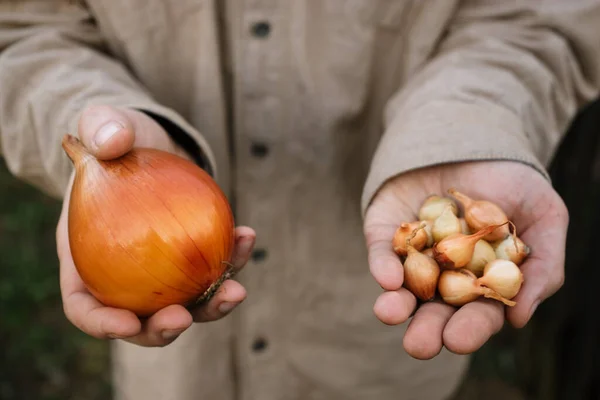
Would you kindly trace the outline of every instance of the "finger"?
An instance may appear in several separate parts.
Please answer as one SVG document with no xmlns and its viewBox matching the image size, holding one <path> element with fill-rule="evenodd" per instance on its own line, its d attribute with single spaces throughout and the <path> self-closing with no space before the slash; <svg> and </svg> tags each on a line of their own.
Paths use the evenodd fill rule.
<svg viewBox="0 0 600 400">
<path fill-rule="evenodd" d="M 143 328 L 140 333 L 132 337 L 125 338 L 124 340 L 131 343 L 146 347 L 160 347 L 165 346 L 171 343 L 175 340 L 187 329 L 191 326 L 193 322 L 192 315 L 182 305 L 172 305 L 161 309 L 144 322 Z"/>
<path fill-rule="evenodd" d="M 488 341 L 491 336 L 495 334 L 502 328 L 504 320 L 504 305 L 498 301 L 486 299 L 480 299 L 463 306 L 454 313 L 446 325 L 443 332 L 443 342 L 445 347 L 452 352 L 459 354 L 470 354 L 476 351 Z"/>
<path fill-rule="evenodd" d="M 568 225 L 568 217 L 564 215 L 562 210 L 547 213 L 538 223 L 533 225 L 522 235 L 522 239 L 530 246 L 532 252 L 526 260 L 520 267 L 524 277 L 524 281 L 518 295 L 513 299 L 517 304 L 507 310 L 507 319 L 515 328 L 520 328 L 526 325 L 540 303 L 557 292 L 562 286 L 564 282 L 564 271 L 566 236 Z"/>
<path fill-rule="evenodd" d="M 110 106 L 92 106 L 87 108 L 83 111 L 79 121 L 78 130 L 78 134 L 83 143 L 94 155 L 100 159 L 112 159 L 121 156 L 129 151 L 133 147 L 135 139 L 135 131 L 133 123 L 126 112 Z"/>
<path fill-rule="evenodd" d="M 255 244 L 256 236 L 256 232 L 252 228 L 245 226 L 236 227 L 234 234 L 235 238 L 235 247 L 231 262 L 236 270 L 240 270 L 248 262 Z"/>
<path fill-rule="evenodd" d="M 399 258 L 394 252 L 392 246 L 392 239 L 386 237 L 371 242 L 368 246 L 368 259 L 370 271 L 374 279 L 383 289 L 392 291 L 400 289 L 403 283 L 403 269 L 402 264 Z"/>
<path fill-rule="evenodd" d="M 245 299 L 247 294 L 245 288 L 237 282 L 230 279 L 225 281 L 208 303 L 199 307 L 192 311 L 193 317 L 195 322 L 206 322 L 218 320 L 228 314 Z M 235 247 L 231 262 L 236 272 L 242 269 L 248 261 L 255 244 L 256 234 L 253 229 L 245 226 L 235 228 Z"/>
<path fill-rule="evenodd" d="M 66 317 L 72 324 L 87 334 L 99 339 L 128 337 L 138 334 L 141 329 L 141 324 L 138 318 L 130 311 L 111 308 L 103 305 L 88 292 L 80 277 L 70 256 L 69 248 L 64 248 L 58 251 L 60 263 L 60 284 L 63 303 L 63 309 Z M 58 247 L 68 246 L 68 241 L 63 240 L 65 223 L 61 221 L 58 237 Z"/>
<path fill-rule="evenodd" d="M 112 339 L 125 338 L 137 335 L 141 330 L 141 323 L 134 313 L 125 310 L 107 307 L 98 302 L 92 295 L 82 290 L 73 292 L 67 295 L 63 296 L 63 309 L 67 318 L 72 324 L 85 333 L 98 339 Z M 64 292 L 69 289 L 63 289 Z"/>
<path fill-rule="evenodd" d="M 192 311 L 193 318 L 195 322 L 208 322 L 220 319 L 227 315 L 245 299 L 247 295 L 245 288 L 239 283 L 233 280 L 226 280 L 217 291 L 211 300 L 207 304 Z"/>
<path fill-rule="evenodd" d="M 388 325 L 397 325 L 406 322 L 414 310 L 417 304 L 415 296 L 407 290 L 402 288 L 397 291 L 391 291 L 385 292 L 379 296 L 374 305 L 374 312 L 377 318 L 382 322 Z"/>
<path fill-rule="evenodd" d="M 410 322 L 406 333 L 403 340 L 403 345 L 408 354 L 417 359 L 424 360 L 431 359 L 440 353 L 443 346 L 443 342 L 442 337 L 444 328 L 456 309 L 446 304 L 437 302 L 428 302 L 420 306 Z"/>
</svg>

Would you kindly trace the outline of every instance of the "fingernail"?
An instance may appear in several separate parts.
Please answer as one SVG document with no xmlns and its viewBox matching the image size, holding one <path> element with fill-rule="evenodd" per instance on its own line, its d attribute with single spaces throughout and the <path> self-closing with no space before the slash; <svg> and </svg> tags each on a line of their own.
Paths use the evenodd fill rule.
<svg viewBox="0 0 600 400">
<path fill-rule="evenodd" d="M 220 312 L 223 314 L 225 314 L 231 311 L 237 304 L 238 303 L 230 302 L 222 302 L 218 307 L 219 312 Z"/>
<path fill-rule="evenodd" d="M 101 147 L 104 144 L 115 134 L 124 128 L 123 125 L 115 121 L 110 121 L 99 129 L 94 138 L 94 142 L 97 147 Z"/>
<path fill-rule="evenodd" d="M 177 338 L 184 330 L 180 330 L 182 329 L 178 330 L 166 330 L 162 332 L 162 336 L 164 340 L 171 341 Z"/>
<path fill-rule="evenodd" d="M 253 241 L 252 239 L 245 239 L 241 241 L 239 245 L 240 249 L 240 252 L 245 255 L 251 252 Z"/>
<path fill-rule="evenodd" d="M 123 339 L 124 337 L 122 336 L 110 333 L 106 335 L 111 339 L 115 339 L 115 340 L 119 339 Z"/>
</svg>

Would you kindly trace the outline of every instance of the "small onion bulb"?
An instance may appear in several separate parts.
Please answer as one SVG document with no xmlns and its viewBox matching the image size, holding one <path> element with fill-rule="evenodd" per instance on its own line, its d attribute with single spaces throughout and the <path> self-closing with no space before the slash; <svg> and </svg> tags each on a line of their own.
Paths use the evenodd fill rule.
<svg viewBox="0 0 600 400">
<path fill-rule="evenodd" d="M 442 268 L 460 268 L 464 267 L 472 260 L 477 242 L 490 233 L 499 227 L 499 225 L 491 225 L 476 232 L 470 235 L 466 235 L 461 233 L 455 233 L 445 238 L 434 245 L 433 250 L 435 259 Z"/>
<path fill-rule="evenodd" d="M 488 234 L 483 238 L 487 241 L 492 242 L 504 238 L 509 232 L 509 227 L 503 224 L 509 219 L 502 209 L 494 203 L 484 200 L 475 200 L 451 187 L 447 192 L 455 197 L 462 206 L 464 210 L 464 217 L 468 225 L 472 230 L 477 231 L 491 225 L 499 225 L 498 229 Z"/>
<path fill-rule="evenodd" d="M 418 219 L 422 221 L 427 221 L 425 220 L 433 221 L 439 217 L 444 211 L 449 206 L 451 210 L 456 216 L 458 213 L 458 208 L 455 202 L 451 198 L 438 196 L 439 195 L 431 195 L 427 197 L 421 206 L 418 213 Z"/>
<path fill-rule="evenodd" d="M 517 295 L 524 281 L 523 274 L 517 265 L 510 260 L 497 259 L 488 263 L 485 267 L 483 274 L 483 276 L 478 279 L 478 283 L 492 289 L 506 299 L 512 299 Z"/>
<path fill-rule="evenodd" d="M 482 296 L 499 301 L 508 306 L 515 306 L 515 302 L 505 298 L 491 288 L 483 286 L 475 275 L 471 271 L 464 269 L 456 270 L 443 270 L 440 276 L 438 284 L 438 290 L 444 302 L 454 306 L 462 306 L 468 303 L 476 300 Z"/>
<path fill-rule="evenodd" d="M 497 259 L 496 254 L 493 248 L 489 243 L 482 239 L 475 244 L 475 245 L 473 254 L 470 261 L 465 267 L 466 268 L 474 273 L 478 277 L 482 276 L 485 266 L 491 261 Z"/>
<path fill-rule="evenodd" d="M 530 248 L 519 238 L 515 235 L 509 235 L 504 239 L 493 243 L 494 250 L 497 258 L 513 261 L 517 265 L 521 265 L 525 259 L 530 255 Z"/>
<path fill-rule="evenodd" d="M 396 230 L 392 242 L 393 248 L 397 255 L 406 256 L 407 254 L 407 238 L 410 237 L 415 230 L 417 231 L 416 235 L 411 237 L 410 243 L 415 249 L 420 250 L 424 248 L 428 241 L 427 231 L 418 229 L 422 223 L 418 221 L 407 223 L 402 223 Z"/>
<path fill-rule="evenodd" d="M 409 243 L 410 239 L 416 235 L 418 231 L 415 231 L 411 236 L 406 239 L 407 243 L 407 256 L 404 262 L 404 286 L 419 299 L 423 301 L 431 300 L 435 296 L 437 284 L 440 274 L 440 269 L 434 259 L 418 251 Z M 416 230 L 421 231 L 423 225 Z"/>
<path fill-rule="evenodd" d="M 461 224 L 452 207 L 446 205 L 446 207 L 439 216 L 433 221 L 433 225 L 431 229 L 433 240 L 435 243 L 439 242 L 445 238 L 456 233 L 460 233 L 462 230 Z"/>
</svg>

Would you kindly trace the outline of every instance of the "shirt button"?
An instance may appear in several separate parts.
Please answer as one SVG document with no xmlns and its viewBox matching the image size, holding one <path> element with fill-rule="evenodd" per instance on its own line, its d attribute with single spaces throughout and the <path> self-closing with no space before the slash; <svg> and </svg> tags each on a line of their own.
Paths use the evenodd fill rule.
<svg viewBox="0 0 600 400">
<path fill-rule="evenodd" d="M 255 262 L 260 262 L 266 259 L 267 255 L 267 253 L 266 249 L 258 248 L 252 252 L 252 260 Z"/>
<path fill-rule="evenodd" d="M 264 351 L 267 347 L 267 341 L 263 338 L 259 338 L 255 339 L 252 345 L 252 350 L 255 352 L 260 352 Z"/>
<path fill-rule="evenodd" d="M 250 150 L 252 155 L 256 157 L 261 158 L 265 157 L 268 153 L 269 150 L 267 146 L 263 143 L 253 143 L 251 146 Z"/>
<path fill-rule="evenodd" d="M 264 38 L 268 36 L 270 34 L 271 28 L 270 24 L 267 22 L 262 21 L 256 23 L 252 25 L 251 31 L 253 35 L 259 38 Z"/>
</svg>

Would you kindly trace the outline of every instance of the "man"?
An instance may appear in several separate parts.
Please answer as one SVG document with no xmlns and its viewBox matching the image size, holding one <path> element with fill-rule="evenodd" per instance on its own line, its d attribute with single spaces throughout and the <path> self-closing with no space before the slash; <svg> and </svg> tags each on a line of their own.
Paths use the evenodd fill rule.
<svg viewBox="0 0 600 400">
<path fill-rule="evenodd" d="M 472 354 L 508 321 L 518 328 L 526 324 L 538 304 L 561 287 L 568 212 L 550 184 L 545 170 L 574 112 L 597 95 L 600 82 L 599 0 L 529 2 L 497 1 L 292 0 L 125 0 L 119 1 L 7 0 L 0 2 L 0 126 L 3 156 L 14 175 L 65 201 L 57 233 L 65 314 L 73 324 L 94 337 L 113 340 L 115 398 L 119 399 L 280 399 L 447 399 L 459 383 Z M 59 143 L 65 132 L 75 132 L 99 158 L 115 158 L 137 145 L 161 148 L 189 157 L 211 173 L 227 193 L 235 209 L 238 226 L 235 265 L 250 264 L 206 306 L 192 313 L 173 305 L 142 322 L 126 311 L 101 306 L 85 289 L 71 260 L 66 225 L 72 168 Z M 480 300 L 458 310 L 435 301 L 418 307 L 415 299 L 402 285 L 402 266 L 389 245 L 396 226 L 413 218 L 422 200 L 431 193 L 443 194 L 449 186 L 499 203 L 508 214 L 534 252 L 523 268 L 525 283 L 514 308 L 506 309 L 498 302 Z"/>
</svg>

